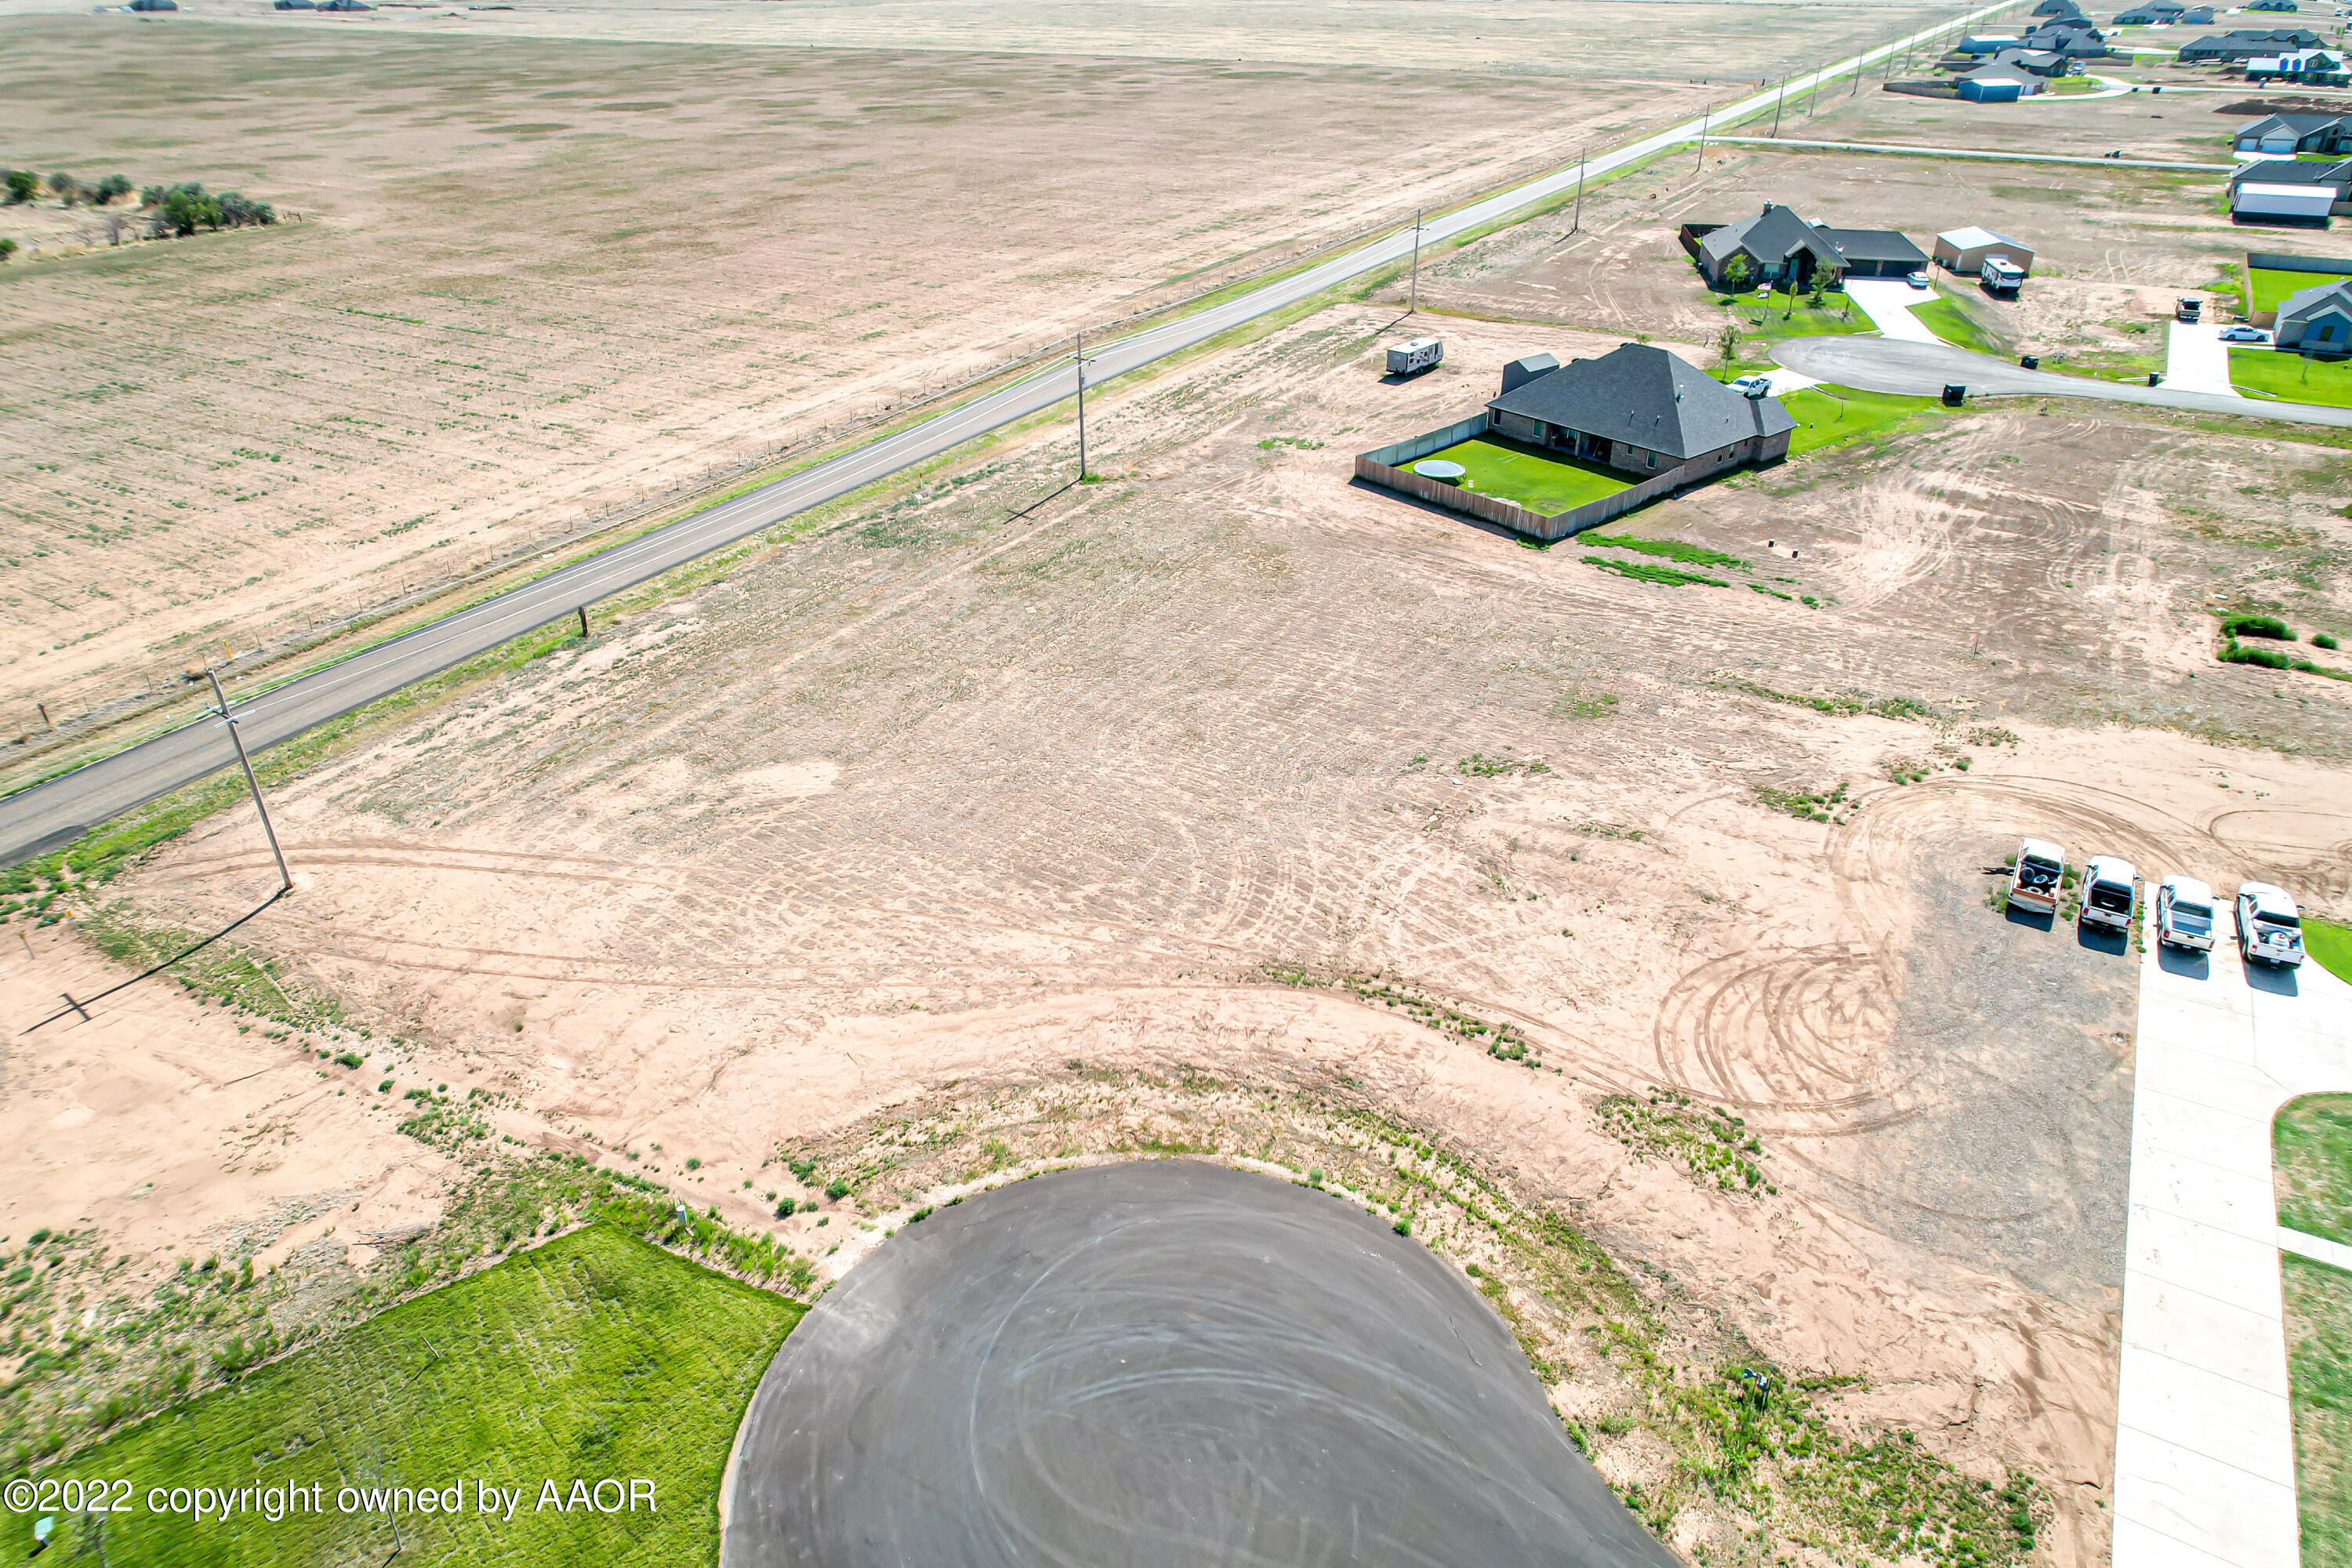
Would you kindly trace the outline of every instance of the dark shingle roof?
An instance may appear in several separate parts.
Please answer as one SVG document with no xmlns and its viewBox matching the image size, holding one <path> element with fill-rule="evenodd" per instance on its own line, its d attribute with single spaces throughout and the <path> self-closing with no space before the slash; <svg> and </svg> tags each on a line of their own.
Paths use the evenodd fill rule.
<svg viewBox="0 0 2352 1568">
<path fill-rule="evenodd" d="M 1820 230 L 1837 248 L 1847 262 L 1906 262 L 1914 267 L 1924 268 L 1928 260 L 1924 251 L 1898 231 L 1824 227 Z"/>
<path fill-rule="evenodd" d="M 1700 240 L 1702 254 L 1711 264 L 1717 264 L 1741 248 L 1766 261 L 1777 263 L 1800 249 L 1811 248 L 1827 261 L 1827 241 L 1790 207 L 1769 203 L 1758 215 L 1721 226 Z"/>
<path fill-rule="evenodd" d="M 1792 431 L 1795 420 L 1772 397 L 1752 399 L 1732 390 L 1673 354 L 1654 346 L 1628 343 L 1596 360 L 1577 359 L 1490 402 L 1487 407 L 1653 450 L 1681 460 L 1711 452 L 1743 439 Z"/>
<path fill-rule="evenodd" d="M 2231 176 L 2230 184 L 2328 184 L 2342 188 L 2352 187 L 2352 159 L 2336 163 L 2302 159 L 2266 159 L 2241 165 Z"/>
</svg>

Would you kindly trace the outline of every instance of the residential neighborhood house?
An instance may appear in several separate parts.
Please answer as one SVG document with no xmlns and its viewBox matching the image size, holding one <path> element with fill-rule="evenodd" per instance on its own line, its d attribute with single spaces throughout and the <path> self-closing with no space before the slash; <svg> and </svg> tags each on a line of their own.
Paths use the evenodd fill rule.
<svg viewBox="0 0 2352 1568">
<path fill-rule="evenodd" d="M 1964 100 L 1984 102 L 2011 102 L 2043 91 L 2047 84 L 2042 78 L 2014 65 L 1996 63 L 1979 67 L 1954 79 L 1958 96 Z"/>
<path fill-rule="evenodd" d="M 2295 292 L 2282 301 L 2275 314 L 2273 342 L 2281 350 L 2292 349 L 2307 355 L 2352 356 L 2352 279 L 2332 278 Z"/>
<path fill-rule="evenodd" d="M 2225 34 L 2205 36 L 2179 47 L 2176 57 L 2183 63 L 2245 60 L 2256 55 L 2274 55 L 2284 51 L 2316 47 L 2324 42 L 2317 34 L 2303 28 L 2278 28 L 2266 30 L 2236 29 Z"/>
<path fill-rule="evenodd" d="M 2031 14 L 2035 17 L 2077 16 L 2083 15 L 2077 0 L 2040 0 Z"/>
<path fill-rule="evenodd" d="M 2300 11 L 2297 0 L 2254 0 L 2244 8 L 2251 12 L 2294 13 Z"/>
<path fill-rule="evenodd" d="M 2246 61 L 2246 79 L 2249 82 L 2286 80 L 2309 85 L 2341 86 L 2352 81 L 2352 72 L 2347 72 L 2343 54 L 2315 48 L 2274 56 L 2252 56 Z"/>
<path fill-rule="evenodd" d="M 1490 429 L 1502 436 L 1638 475 L 1681 468 L 1695 480 L 1742 462 L 1767 463 L 1785 457 L 1795 421 L 1775 398 L 1737 392 L 1663 349 L 1629 342 L 1606 355 L 1546 370 L 1521 361 L 1518 379 L 1506 375 L 1507 389 L 1486 405 Z"/>
<path fill-rule="evenodd" d="M 1903 277 L 1926 267 L 1927 258 L 1909 239 L 1895 231 L 1835 227 L 1810 223 L 1790 207 L 1768 202 L 1757 215 L 1730 224 L 1685 223 L 1679 237 L 1708 283 L 1718 289 L 1735 288 L 1740 281 L 1798 289 L 1837 284 L 1846 278 Z"/>
<path fill-rule="evenodd" d="M 2017 49 L 2004 51 L 1993 58 L 1992 67 L 2010 67 L 2043 79 L 2060 78 L 2078 71 L 2080 68 L 2074 59 L 2063 53 L 2051 51 Z M 1979 66 L 1979 70 L 1990 68 Z"/>
<path fill-rule="evenodd" d="M 2352 153 L 2352 128 L 2344 117 L 2307 114 L 2273 114 L 2242 126 L 2232 139 L 2236 153 L 2289 157 L 2298 153 L 2336 154 Z"/>
<path fill-rule="evenodd" d="M 2030 274 L 2034 258 L 2032 249 L 2011 238 L 1973 225 L 1937 235 L 1932 257 L 1937 264 L 1956 274 L 1973 277 L 1979 275 L 1986 260 L 1998 258 Z"/>
<path fill-rule="evenodd" d="M 2258 160 L 2241 164 L 2230 180 L 2231 215 L 2250 219 L 2310 216 L 2314 192 L 2324 192 L 2327 199 L 2324 213 L 2338 216 L 2352 215 L 2352 159 L 2334 162 L 2284 158 Z M 2298 194 L 2301 200 L 2282 202 L 2274 192 L 2278 186 Z"/>
</svg>

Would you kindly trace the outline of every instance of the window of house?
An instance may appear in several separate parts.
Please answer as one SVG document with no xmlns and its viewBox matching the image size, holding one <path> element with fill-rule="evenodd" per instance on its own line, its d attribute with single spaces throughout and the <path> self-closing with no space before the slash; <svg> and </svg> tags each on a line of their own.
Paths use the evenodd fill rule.
<svg viewBox="0 0 2352 1568">
<path fill-rule="evenodd" d="M 1656 464 L 1656 454 L 1649 451 L 1646 455 L 1646 467 L 1654 470 Z"/>
</svg>

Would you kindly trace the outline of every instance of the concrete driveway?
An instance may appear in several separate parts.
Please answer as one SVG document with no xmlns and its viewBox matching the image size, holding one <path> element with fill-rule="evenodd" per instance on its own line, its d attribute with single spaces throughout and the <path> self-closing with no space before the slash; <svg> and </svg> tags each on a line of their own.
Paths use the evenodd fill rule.
<svg viewBox="0 0 2352 1568">
<path fill-rule="evenodd" d="M 1844 291 L 1888 340 L 1933 344 L 1941 341 L 1911 313 L 1910 306 L 1936 298 L 1933 292 L 1916 289 L 1900 279 L 1847 279 Z"/>
<path fill-rule="evenodd" d="M 2150 948 L 2141 970 L 2116 1457 L 2114 1568 L 2296 1568 L 2300 1561 L 2295 1460 L 2279 1258 L 2280 1247 L 2329 1259 L 2332 1243 L 2280 1230 L 2273 1196 L 2272 1121 L 2282 1104 L 2305 1093 L 2352 1089 L 2352 989 L 2310 961 L 2295 972 L 2248 971 L 2225 930 L 2210 959 Z"/>
<path fill-rule="evenodd" d="M 2207 321 L 2189 323 L 2174 321 L 2168 326 L 2166 384 L 2177 390 L 2201 392 L 2228 396 L 2238 395 L 2229 379 L 2229 346 L 2218 338 L 2221 323 Z"/>
<path fill-rule="evenodd" d="M 1773 346 L 1774 361 L 1818 381 L 1867 391 L 1935 396 L 1946 384 L 1964 384 L 1971 395 L 2061 396 L 2095 399 L 2352 428 L 2352 408 L 2288 403 L 2161 385 L 2155 387 L 2033 371 L 1941 342 L 1924 343 L 1859 335 L 1793 339 Z"/>
</svg>

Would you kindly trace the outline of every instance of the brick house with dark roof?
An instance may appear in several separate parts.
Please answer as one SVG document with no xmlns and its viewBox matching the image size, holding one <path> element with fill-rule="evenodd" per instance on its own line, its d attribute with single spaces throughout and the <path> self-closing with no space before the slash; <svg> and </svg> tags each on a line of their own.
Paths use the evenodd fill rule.
<svg viewBox="0 0 2352 1568">
<path fill-rule="evenodd" d="M 1580 359 L 1528 376 L 1522 361 L 1517 384 L 1486 405 L 1490 431 L 1631 473 L 1648 476 L 1685 467 L 1693 481 L 1741 462 L 1770 462 L 1785 457 L 1795 421 L 1774 397 L 1737 392 L 1664 349 L 1629 342 L 1598 359 Z"/>
</svg>

